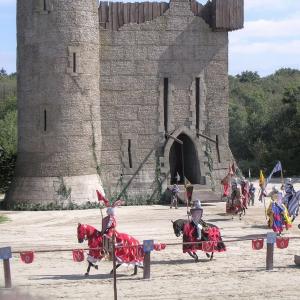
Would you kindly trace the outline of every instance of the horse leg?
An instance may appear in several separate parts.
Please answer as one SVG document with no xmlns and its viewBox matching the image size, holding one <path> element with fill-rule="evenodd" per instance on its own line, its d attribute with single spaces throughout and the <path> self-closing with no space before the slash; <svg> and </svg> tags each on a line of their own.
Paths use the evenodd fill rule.
<svg viewBox="0 0 300 300">
<path fill-rule="evenodd" d="M 210 261 L 213 259 L 214 253 L 213 251 L 210 256 Z"/>
<path fill-rule="evenodd" d="M 138 271 L 138 267 L 136 264 L 134 267 L 134 273 L 131 275 L 137 275 Z"/>
<path fill-rule="evenodd" d="M 117 264 L 116 267 L 117 270 L 121 265 L 122 264 Z M 113 268 L 110 273 L 112 275 L 114 271 Z"/>
<path fill-rule="evenodd" d="M 94 264 L 90 262 L 91 266 L 95 268 L 97 271 L 98 269 L 98 265 Z"/>
<path fill-rule="evenodd" d="M 199 260 L 197 255 L 196 252 L 191 252 L 193 253 L 189 252 L 188 253 L 195 261 L 196 262 L 200 261 Z"/>
<path fill-rule="evenodd" d="M 210 254 L 209 253 L 205 253 L 207 258 L 210 258 Z"/>
<path fill-rule="evenodd" d="M 90 262 L 88 262 L 88 266 L 87 270 L 85 274 L 85 276 L 89 276 L 90 269 L 92 265 L 92 263 Z"/>
</svg>

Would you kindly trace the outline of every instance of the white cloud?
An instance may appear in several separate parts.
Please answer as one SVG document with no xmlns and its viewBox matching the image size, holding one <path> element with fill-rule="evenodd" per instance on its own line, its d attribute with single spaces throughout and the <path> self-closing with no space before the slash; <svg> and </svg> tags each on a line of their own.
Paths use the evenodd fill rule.
<svg viewBox="0 0 300 300">
<path fill-rule="evenodd" d="M 245 22 L 244 29 L 234 32 L 230 34 L 230 38 L 231 42 L 235 42 L 240 43 L 246 40 L 261 38 L 267 39 L 274 38 L 295 38 L 300 37 L 300 18 L 292 17 L 291 18 L 282 20 L 275 21 L 271 20 L 259 20 L 255 21 Z"/>
<path fill-rule="evenodd" d="M 234 53 L 247 54 L 271 54 L 294 55 L 299 55 L 300 57 L 300 38 L 299 40 L 295 40 L 283 42 L 259 42 L 240 44 L 234 44 L 230 46 L 230 50 L 234 55 Z"/>
<path fill-rule="evenodd" d="M 297 0 L 245 0 L 245 9 L 269 9 L 276 10 L 281 9 L 287 7 L 291 4 L 296 4 L 294 3 L 299 1 Z"/>
</svg>

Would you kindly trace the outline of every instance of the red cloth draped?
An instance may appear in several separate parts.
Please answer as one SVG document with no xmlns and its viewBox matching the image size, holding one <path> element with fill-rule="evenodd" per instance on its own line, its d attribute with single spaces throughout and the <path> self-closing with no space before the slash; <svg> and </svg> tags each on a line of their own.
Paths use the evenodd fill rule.
<svg viewBox="0 0 300 300">
<path fill-rule="evenodd" d="M 117 259 L 119 263 L 131 264 L 135 264 L 142 265 L 143 261 L 143 258 L 144 254 L 140 245 L 139 241 L 133 237 L 127 234 L 115 231 L 116 241 L 117 246 L 124 246 L 121 248 L 116 248 L 115 254 Z"/>
<path fill-rule="evenodd" d="M 209 227 L 206 229 L 202 229 L 202 237 L 201 242 L 205 242 L 205 247 L 204 245 L 203 247 L 204 243 L 194 244 L 188 245 L 190 244 L 183 245 L 183 252 L 202 250 L 206 252 L 207 248 L 211 249 L 213 251 L 207 251 L 210 252 L 221 252 L 226 251 L 226 248 L 222 240 L 219 229 L 218 227 Z M 197 237 L 196 229 L 194 225 L 192 223 L 188 223 L 184 225 L 183 236 L 183 242 L 199 242 L 196 237 Z M 211 247 L 212 244 L 206 243 L 209 242 L 213 242 L 213 243 L 213 247 Z"/>
<path fill-rule="evenodd" d="M 101 235 L 99 234 L 100 235 L 95 235 L 89 239 L 88 244 L 89 248 L 91 248 L 89 251 L 89 255 L 95 258 L 100 260 L 104 257 L 102 249 L 94 249 L 97 248 L 101 248 L 103 247 L 102 242 L 103 244 L 102 240 L 103 240 Z"/>
</svg>

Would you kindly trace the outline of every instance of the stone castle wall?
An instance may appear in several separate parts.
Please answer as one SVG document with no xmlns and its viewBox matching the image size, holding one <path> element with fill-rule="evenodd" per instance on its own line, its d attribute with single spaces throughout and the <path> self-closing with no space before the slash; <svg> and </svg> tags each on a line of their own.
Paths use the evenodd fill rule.
<svg viewBox="0 0 300 300">
<path fill-rule="evenodd" d="M 222 162 L 214 165 L 214 175 L 223 176 L 216 173 L 219 169 L 227 168 L 229 162 L 228 133 L 228 32 L 213 32 L 209 25 L 200 17 L 193 15 L 189 1 L 172 1 L 168 10 L 161 16 L 141 24 L 125 24 L 117 30 L 108 30 L 100 27 L 100 90 L 101 98 L 102 142 L 102 156 L 101 165 L 104 175 L 102 179 L 105 186 L 114 185 L 119 179 L 121 174 L 127 175 L 133 173 L 159 138 L 164 136 L 165 131 L 164 126 L 163 100 L 164 78 L 168 78 L 169 86 L 168 109 L 168 132 L 188 132 L 197 149 L 202 173 L 205 177 L 209 173 L 208 162 L 205 152 L 206 141 L 196 136 L 195 89 L 196 78 L 200 79 L 200 132 L 205 133 L 213 137 L 219 136 Z M 138 189 L 151 192 L 155 179 L 155 171 L 158 166 L 162 173 L 168 174 L 168 167 L 169 153 L 163 153 L 166 142 L 164 138 L 160 144 L 160 151 L 153 154 L 144 167 L 142 172 L 128 191 L 136 193 Z M 128 146 L 128 139 L 131 144 L 132 168 L 129 167 Z M 212 145 L 212 158 L 217 162 L 217 156 L 214 145 Z"/>
</svg>

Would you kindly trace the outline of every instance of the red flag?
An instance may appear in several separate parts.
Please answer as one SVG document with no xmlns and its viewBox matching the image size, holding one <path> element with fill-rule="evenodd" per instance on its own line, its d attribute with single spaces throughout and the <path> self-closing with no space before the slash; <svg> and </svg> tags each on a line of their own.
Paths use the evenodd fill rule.
<svg viewBox="0 0 300 300">
<path fill-rule="evenodd" d="M 213 252 L 214 250 L 214 248 L 215 242 L 209 241 L 204 241 L 206 242 L 202 242 L 202 250 L 205 252 Z"/>
<path fill-rule="evenodd" d="M 279 237 L 277 238 L 276 239 L 276 244 L 277 248 L 283 249 L 288 247 L 289 243 L 289 238 Z"/>
<path fill-rule="evenodd" d="M 252 249 L 255 250 L 261 250 L 263 248 L 264 244 L 264 240 L 262 239 L 258 239 L 256 240 L 252 240 Z"/>
<path fill-rule="evenodd" d="M 103 202 L 106 207 L 110 207 L 110 205 L 109 200 L 104 197 L 97 189 L 96 191 L 98 199 L 99 202 Z"/>
<path fill-rule="evenodd" d="M 29 264 L 33 262 L 34 258 L 34 252 L 30 251 L 25 251 L 27 252 L 21 252 L 20 255 L 22 262 L 27 263 L 25 264 Z"/>
<path fill-rule="evenodd" d="M 73 258 L 74 261 L 77 262 L 82 262 L 84 259 L 84 251 L 82 250 L 72 250 Z"/>
</svg>

